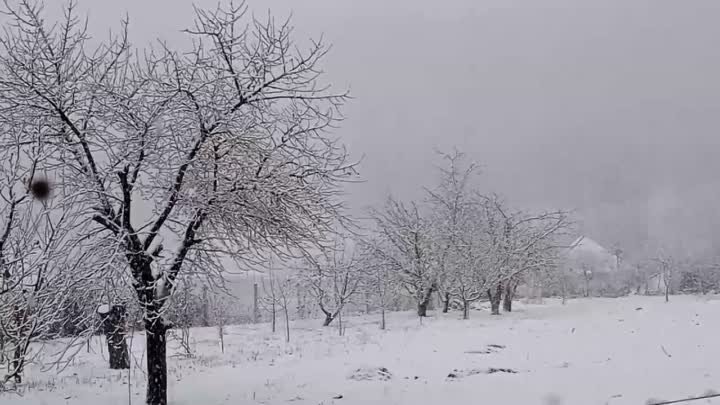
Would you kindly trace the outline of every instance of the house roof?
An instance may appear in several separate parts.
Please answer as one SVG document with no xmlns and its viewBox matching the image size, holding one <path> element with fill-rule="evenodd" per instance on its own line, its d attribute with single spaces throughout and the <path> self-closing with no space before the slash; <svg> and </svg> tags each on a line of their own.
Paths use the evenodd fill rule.
<svg viewBox="0 0 720 405">
<path fill-rule="evenodd" d="M 614 271 L 616 268 L 615 258 L 610 251 L 592 239 L 585 236 L 579 236 L 572 244 L 568 252 L 568 257 L 576 263 L 591 266 L 596 271 Z"/>
</svg>

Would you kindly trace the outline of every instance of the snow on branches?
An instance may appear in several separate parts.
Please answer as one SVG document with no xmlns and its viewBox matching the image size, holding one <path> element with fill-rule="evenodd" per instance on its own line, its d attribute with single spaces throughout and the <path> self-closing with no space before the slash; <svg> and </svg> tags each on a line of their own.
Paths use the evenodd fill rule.
<svg viewBox="0 0 720 405">
<path fill-rule="evenodd" d="M 395 269 L 396 277 L 407 293 L 417 300 L 418 316 L 424 316 L 432 293 L 439 292 L 446 311 L 452 299 L 462 304 L 465 319 L 469 316 L 469 305 L 487 295 L 494 313 L 499 313 L 500 296 L 512 297 L 519 282 L 528 273 L 542 271 L 556 266 L 559 237 L 564 235 L 570 225 L 569 215 L 562 210 L 531 214 L 511 209 L 499 196 L 482 194 L 473 184 L 478 167 L 474 164 L 465 164 L 463 153 L 442 154 L 447 166 L 440 169 L 440 180 L 437 187 L 426 189 L 426 201 L 406 204 L 390 197 L 383 210 L 374 210 L 370 213 L 375 221 L 378 243 L 374 244 L 377 255 L 385 260 L 385 265 Z"/>
<path fill-rule="evenodd" d="M 321 63 L 329 48 L 322 39 L 302 45 L 293 41 L 290 21 L 258 20 L 249 14 L 244 4 L 196 11 L 194 24 L 184 32 L 190 49 L 174 49 L 164 42 L 152 49 L 136 49 L 128 40 L 128 22 L 123 21 L 116 35 L 98 43 L 91 40 L 73 2 L 68 3 L 63 17 L 57 23 L 48 18 L 40 2 L 24 0 L 7 6 L 8 27 L 0 37 L 0 104 L 6 121 L 34 129 L 20 132 L 18 143 L 38 143 L 66 194 L 75 196 L 75 209 L 96 225 L 85 236 L 98 243 L 114 242 L 117 258 L 124 260 L 144 315 L 148 338 L 149 381 L 148 404 L 165 404 L 165 354 L 163 310 L 178 278 L 190 267 L 209 276 L 222 277 L 226 259 L 253 261 L 268 249 L 279 255 L 324 244 L 343 215 L 341 184 L 355 176 L 354 164 L 340 142 L 329 133 L 339 121 L 347 93 L 334 91 L 323 82 Z"/>
</svg>

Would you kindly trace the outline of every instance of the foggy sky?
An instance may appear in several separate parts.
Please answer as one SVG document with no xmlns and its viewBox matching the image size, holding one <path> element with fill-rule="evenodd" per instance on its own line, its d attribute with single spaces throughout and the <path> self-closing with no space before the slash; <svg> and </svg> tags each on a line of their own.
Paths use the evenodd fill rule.
<svg viewBox="0 0 720 405">
<path fill-rule="evenodd" d="M 348 197 L 355 212 L 370 204 L 378 204 L 389 191 L 401 198 L 419 198 L 422 186 L 433 182 L 434 147 L 447 150 L 456 145 L 484 167 L 481 187 L 505 194 L 514 204 L 536 208 L 578 209 L 584 232 L 605 245 L 617 242 L 633 250 L 653 237 L 712 250 L 718 237 L 720 190 L 717 130 L 720 117 L 720 23 L 720 3 L 715 0 L 543 0 L 250 0 L 251 9 L 262 15 L 269 7 L 277 17 L 292 13 L 300 39 L 322 34 L 335 45 L 326 62 L 327 79 L 340 89 L 349 87 L 354 98 L 346 109 L 347 119 L 335 134 L 342 137 L 356 157 L 364 156 L 361 173 L 366 182 L 352 187 Z M 174 42 L 183 40 L 179 30 L 192 22 L 191 0 L 83 0 L 80 5 L 90 12 L 90 31 L 102 35 L 127 12 L 131 18 L 131 38 L 138 47 L 158 37 Z M 213 7 L 217 0 L 195 0 L 196 5 Z"/>
</svg>

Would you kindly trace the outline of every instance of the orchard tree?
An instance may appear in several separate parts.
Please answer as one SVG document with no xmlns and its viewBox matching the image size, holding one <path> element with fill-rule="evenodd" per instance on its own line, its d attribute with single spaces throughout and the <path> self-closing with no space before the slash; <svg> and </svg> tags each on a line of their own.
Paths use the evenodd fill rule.
<svg viewBox="0 0 720 405">
<path fill-rule="evenodd" d="M 93 292 L 89 281 L 92 275 L 86 270 L 90 264 L 98 265 L 98 255 L 84 249 L 82 238 L 77 238 L 82 226 L 77 220 L 77 211 L 73 210 L 74 197 L 66 195 L 62 189 L 55 190 L 50 178 L 54 168 L 47 165 L 47 151 L 40 139 L 33 136 L 36 126 L 17 122 L 1 122 L 0 158 L 3 162 L 0 172 L 0 362 L 8 361 L 7 375 L 0 376 L 0 390 L 10 381 L 21 382 L 25 366 L 32 361 L 39 352 L 31 353 L 30 348 L 31 343 L 59 337 L 67 330 L 72 330 L 75 336 L 67 341 L 76 347 L 77 339 L 84 331 L 77 331 L 67 326 L 88 324 L 84 313 L 73 310 L 77 302 L 87 298 Z M 71 353 L 72 346 L 62 353 Z"/>
<path fill-rule="evenodd" d="M 69 309 L 75 302 L 74 297 L 67 292 L 74 291 L 73 286 L 84 282 L 81 271 L 74 271 L 75 266 L 83 264 L 83 258 L 71 247 L 74 243 L 66 233 L 69 225 L 65 217 L 52 218 L 54 212 L 34 203 L 19 208 L 11 233 L 3 243 L 3 261 L 0 285 L 0 357 L 9 359 L 8 373 L 0 378 L 0 388 L 11 380 L 21 383 L 24 367 L 35 358 L 30 351 L 30 343 L 59 337 L 66 322 L 81 324 L 85 319 L 68 319 Z"/>
<path fill-rule="evenodd" d="M 517 285 L 523 277 L 538 278 L 536 273 L 551 268 L 557 268 L 558 260 L 558 250 L 565 247 L 559 243 L 559 238 L 566 235 L 572 224 L 568 213 L 560 210 L 531 214 L 507 208 L 505 204 L 498 196 L 484 197 L 484 211 L 487 224 L 487 231 L 492 253 L 496 258 L 492 261 L 498 268 L 496 286 L 488 290 L 492 313 L 498 316 L 502 295 L 506 296 L 505 308 L 511 310 L 512 300 Z"/>
<path fill-rule="evenodd" d="M 340 315 L 347 304 L 360 292 L 364 282 L 365 270 L 360 267 L 359 256 L 355 251 L 356 246 L 347 246 L 347 240 L 342 240 L 317 257 L 309 257 L 305 260 L 306 266 L 300 270 L 299 274 L 304 284 L 315 299 L 324 316 L 323 326 L 328 326 Z M 284 299 L 286 294 L 278 295 Z"/>
<path fill-rule="evenodd" d="M 259 300 L 260 305 L 270 316 L 272 333 L 276 333 L 277 315 L 279 311 L 283 312 L 285 321 L 286 337 L 286 341 L 289 342 L 290 336 L 289 319 L 292 293 L 298 288 L 298 277 L 285 270 L 279 270 L 271 266 L 262 280 L 262 295 Z"/>
<path fill-rule="evenodd" d="M 258 300 L 260 307 L 269 314 L 270 318 L 271 330 L 272 334 L 276 332 L 277 316 L 280 298 L 278 289 L 279 289 L 275 274 L 275 270 L 271 268 L 268 272 L 267 277 L 261 280 L 262 291 L 262 295 Z"/>
<path fill-rule="evenodd" d="M 117 257 L 125 260 L 143 316 L 147 343 L 147 405 L 167 405 L 166 333 L 169 326 L 162 315 L 177 280 L 189 265 L 208 276 L 221 276 L 229 258 L 244 263 L 270 250 L 282 256 L 314 246 L 321 247 L 342 215 L 341 184 L 355 174 L 344 147 L 328 134 L 340 117 L 339 111 L 346 99 L 345 93 L 334 93 L 322 82 L 321 63 L 328 49 L 322 40 L 303 45 L 294 42 L 289 21 L 257 20 L 247 15 L 245 5 L 196 10 L 195 24 L 185 31 L 188 47 L 177 50 L 162 42 L 152 49 L 136 49 L 128 42 L 128 23 L 123 21 L 118 34 L 104 41 L 90 41 L 83 18 L 77 15 L 75 3 L 68 3 L 62 20 L 55 22 L 45 14 L 41 4 L 31 0 L 6 5 L 7 25 L 0 39 L 0 103 L 5 121 L 37 126 L 23 135 L 20 142 L 39 142 L 68 195 L 75 196 L 75 209 L 95 225 L 84 234 L 89 241 L 113 242 Z M 114 277 L 123 278 L 121 267 Z"/>
<path fill-rule="evenodd" d="M 477 173 L 477 165 L 471 162 L 465 163 L 465 155 L 456 150 L 449 154 L 440 153 L 446 165 L 439 168 L 440 178 L 438 186 L 432 189 L 426 189 L 433 219 L 433 224 L 436 242 L 438 267 L 435 284 L 443 304 L 443 313 L 448 311 L 451 297 L 455 296 L 463 302 L 465 319 L 468 315 L 468 304 L 480 298 L 476 290 L 479 278 L 477 272 L 481 270 L 473 262 L 477 259 L 472 253 L 481 253 L 473 248 L 472 240 L 477 236 L 479 231 L 476 212 L 477 206 L 473 198 L 473 191 L 470 187 L 472 179 Z M 475 291 L 468 291 L 469 287 Z"/>
<path fill-rule="evenodd" d="M 488 211 L 484 209 L 482 199 L 477 197 L 470 199 L 455 232 L 455 237 L 446 256 L 446 277 L 449 287 L 450 296 L 462 303 L 463 311 L 463 319 L 469 319 L 471 304 L 483 297 L 488 290 L 496 287 L 503 277 L 501 264 L 502 256 L 497 253 L 497 245 L 493 243 L 492 234 L 490 230 L 492 225 L 488 215 Z"/>
<path fill-rule="evenodd" d="M 385 330 L 387 325 L 386 318 L 386 312 L 390 304 L 397 299 L 398 289 L 398 284 L 395 271 L 383 259 L 383 250 L 381 249 L 378 241 L 371 239 L 366 239 L 361 242 L 361 265 L 364 269 L 366 275 L 364 281 L 363 289 L 370 294 L 380 311 L 380 329 Z"/>
<path fill-rule="evenodd" d="M 168 299 L 164 313 L 165 318 L 172 324 L 173 329 L 169 331 L 171 336 L 177 343 L 182 354 L 189 358 L 194 356 L 193 349 L 191 342 L 191 328 L 198 326 L 202 323 L 203 313 L 204 312 L 202 298 L 197 294 L 198 290 L 194 285 L 193 281 L 188 276 L 177 280 L 174 286 L 172 294 Z"/>
<path fill-rule="evenodd" d="M 402 289 L 417 302 L 417 315 L 423 317 L 427 316 L 427 310 L 438 280 L 438 270 L 436 257 L 437 247 L 432 221 L 421 213 L 420 209 L 416 203 L 406 205 L 389 196 L 383 209 L 375 209 L 371 211 L 371 217 L 375 220 L 377 236 L 376 252 L 385 264 L 395 272 L 397 281 Z"/>
<path fill-rule="evenodd" d="M 678 265 L 673 256 L 661 250 L 654 259 L 659 268 L 659 276 L 661 277 L 664 289 L 665 302 L 669 302 L 669 297 L 674 281 L 674 276 L 677 270 Z"/>
<path fill-rule="evenodd" d="M 294 278 L 287 274 L 284 274 L 278 277 L 276 286 L 275 288 L 277 293 L 276 298 L 278 306 L 282 311 L 285 325 L 285 339 L 286 343 L 290 343 L 290 309 L 292 302 L 292 295 L 291 294 L 296 285 Z"/>
</svg>

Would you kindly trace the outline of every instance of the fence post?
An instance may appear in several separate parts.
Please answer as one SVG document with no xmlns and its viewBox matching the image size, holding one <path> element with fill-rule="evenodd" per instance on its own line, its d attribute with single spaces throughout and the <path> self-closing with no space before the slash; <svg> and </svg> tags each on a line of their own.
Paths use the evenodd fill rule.
<svg viewBox="0 0 720 405">
<path fill-rule="evenodd" d="M 258 284 L 254 282 L 253 287 L 253 323 L 257 324 L 259 321 L 258 300 Z"/>
</svg>

